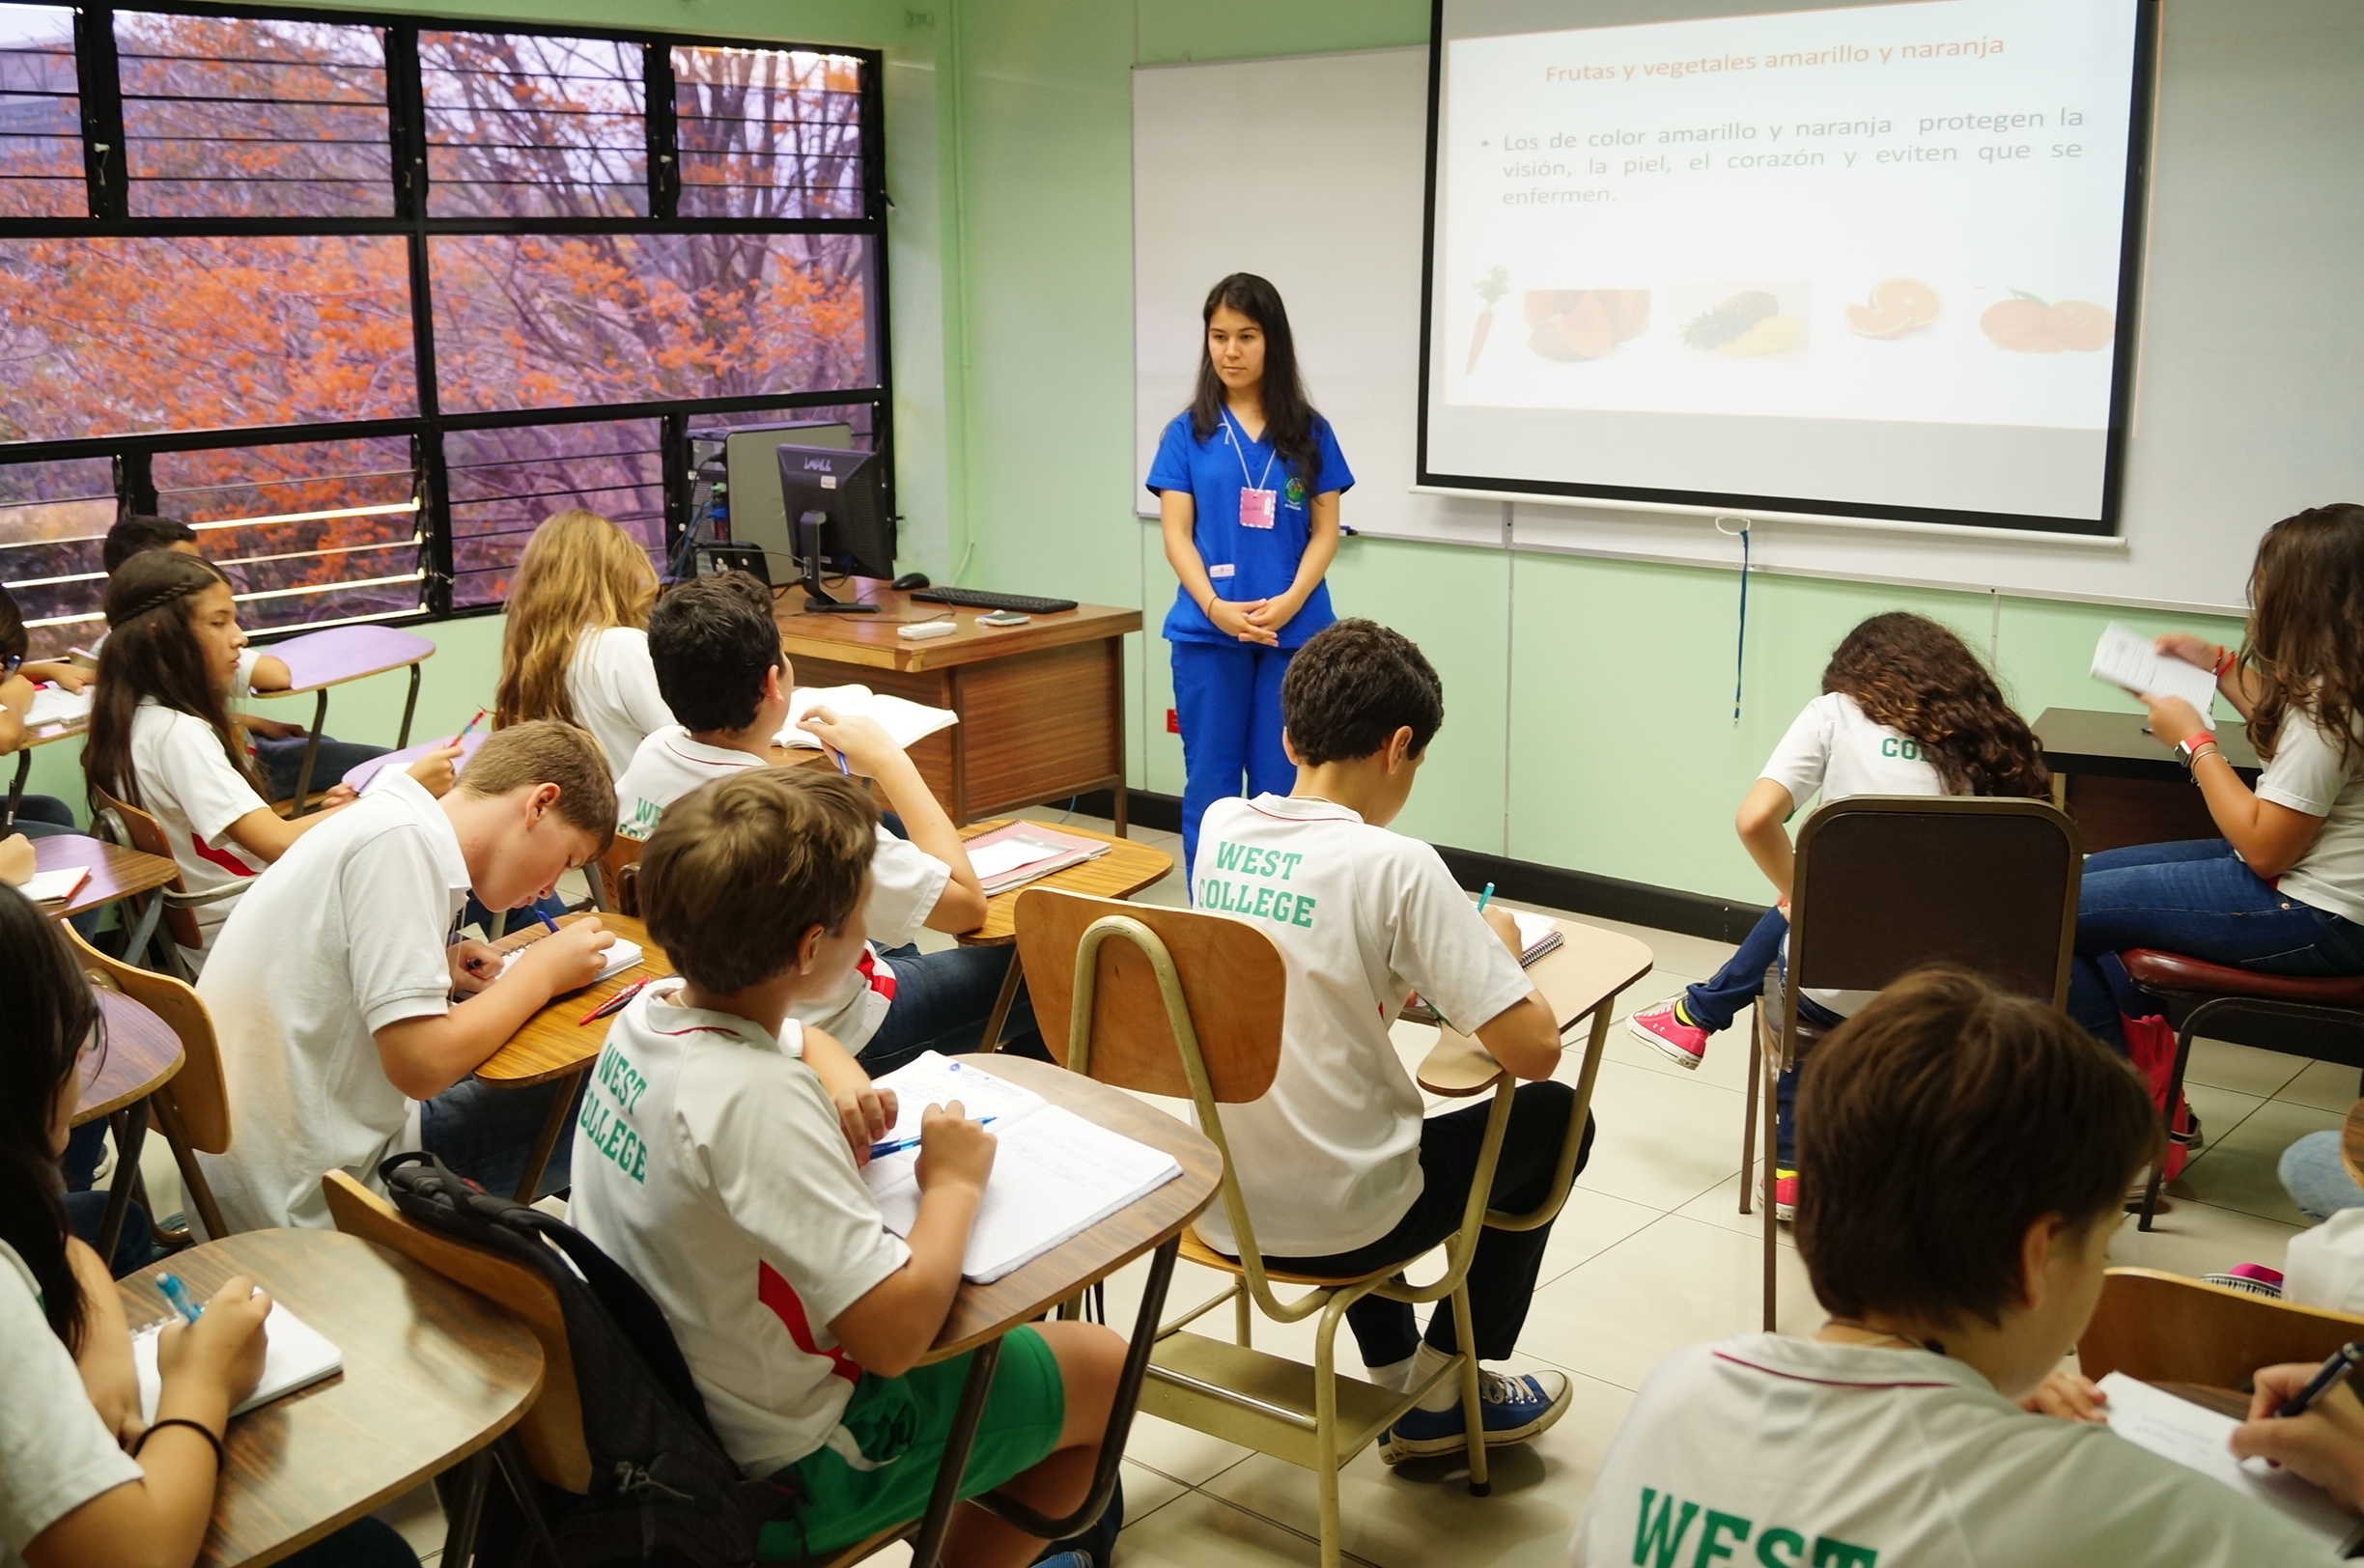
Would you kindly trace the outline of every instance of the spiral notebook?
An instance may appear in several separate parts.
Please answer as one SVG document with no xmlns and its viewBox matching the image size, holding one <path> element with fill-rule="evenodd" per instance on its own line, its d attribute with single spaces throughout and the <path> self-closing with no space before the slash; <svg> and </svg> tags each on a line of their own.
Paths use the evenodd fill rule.
<svg viewBox="0 0 2364 1568">
<path fill-rule="evenodd" d="M 342 1371 L 340 1349 L 280 1303 L 274 1302 L 266 1322 L 267 1347 L 264 1370 L 254 1392 L 230 1412 L 235 1416 Z M 132 1335 L 132 1348 L 140 1390 L 142 1421 L 154 1422 L 161 1388 L 157 1363 L 157 1338 L 169 1319 L 145 1326 Z"/>
</svg>

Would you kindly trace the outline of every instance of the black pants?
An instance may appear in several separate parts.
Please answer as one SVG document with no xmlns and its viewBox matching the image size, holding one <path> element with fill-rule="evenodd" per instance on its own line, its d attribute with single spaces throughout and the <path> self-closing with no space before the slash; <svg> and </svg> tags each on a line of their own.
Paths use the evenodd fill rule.
<svg viewBox="0 0 2364 1568">
<path fill-rule="evenodd" d="M 1267 1257 L 1267 1264 L 1289 1272 L 1327 1276 L 1365 1275 L 1390 1263 L 1407 1262 L 1431 1249 L 1458 1230 L 1479 1158 L 1490 1106 L 1483 1104 L 1423 1121 L 1421 1156 L 1424 1189 L 1388 1235 L 1353 1251 L 1320 1257 Z M 1510 1356 L 1529 1310 L 1551 1224 L 1527 1231 L 1482 1230 L 1467 1278 L 1478 1358 L 1496 1361 Z M 1565 1138 L 1574 1090 L 1562 1082 L 1522 1083 L 1515 1092 L 1490 1194 L 1489 1207 L 1515 1213 L 1531 1212 L 1547 1198 Z M 1412 1356 L 1420 1340 L 1412 1304 L 1370 1295 L 1345 1312 L 1367 1367 L 1390 1365 Z M 1457 1340 L 1449 1300 L 1435 1302 L 1424 1340 L 1440 1353 L 1454 1354 Z M 1588 1114 L 1576 1169 L 1588 1160 L 1595 1125 Z"/>
</svg>

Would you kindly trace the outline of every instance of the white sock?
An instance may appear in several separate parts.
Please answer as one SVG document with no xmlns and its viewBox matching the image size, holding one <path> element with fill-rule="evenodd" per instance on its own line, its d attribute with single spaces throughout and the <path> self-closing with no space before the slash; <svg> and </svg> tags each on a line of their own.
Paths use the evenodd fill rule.
<svg viewBox="0 0 2364 1568">
<path fill-rule="evenodd" d="M 1415 1358 L 1405 1358 L 1396 1361 L 1376 1367 L 1365 1366 L 1366 1380 L 1374 1385 L 1400 1393 L 1409 1386 Z"/>
<path fill-rule="evenodd" d="M 1443 1378 L 1419 1401 L 1418 1408 L 1423 1411 L 1439 1413 L 1454 1408 L 1461 1399 L 1461 1379 L 1457 1376 Z M 1414 1386 L 1442 1369 L 1453 1358 L 1423 1342 L 1416 1352 L 1406 1387 Z"/>
</svg>

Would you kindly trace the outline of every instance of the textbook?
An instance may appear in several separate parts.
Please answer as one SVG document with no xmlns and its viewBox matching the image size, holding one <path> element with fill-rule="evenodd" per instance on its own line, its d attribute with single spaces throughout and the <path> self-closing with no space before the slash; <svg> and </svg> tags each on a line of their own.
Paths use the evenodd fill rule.
<svg viewBox="0 0 2364 1568">
<path fill-rule="evenodd" d="M 27 728 L 39 728 L 50 725 L 88 721 L 95 702 L 95 692 L 87 686 L 81 693 L 73 693 L 55 684 L 43 684 L 37 688 L 24 721 Z"/>
<path fill-rule="evenodd" d="M 1067 833 L 1031 822 L 1017 822 L 967 840 L 967 853 L 984 892 L 991 896 L 1108 853 L 1112 846 L 1104 842 Z"/>
<path fill-rule="evenodd" d="M 876 1081 L 898 1094 L 898 1119 L 881 1142 L 918 1136 L 925 1107 L 957 1100 L 971 1119 L 988 1119 L 999 1146 L 962 1263 L 965 1279 L 981 1285 L 999 1279 L 1182 1174 L 1178 1162 L 1165 1152 L 1098 1126 L 967 1060 L 930 1051 Z M 873 1159 L 861 1171 L 890 1231 L 906 1238 L 917 1217 L 920 1195 L 915 1173 L 919 1150 L 915 1147 Z"/>
<path fill-rule="evenodd" d="M 2099 1387 L 2108 1395 L 2104 1409 L 2111 1429 L 2125 1439 L 2270 1506 L 2319 1535 L 2337 1555 L 2349 1555 L 2364 1540 L 2364 1523 L 2342 1512 L 2325 1492 L 2294 1474 L 2259 1461 L 2237 1461 L 2229 1450 L 2229 1438 L 2238 1421 L 2117 1371 L 2099 1380 Z"/>
<path fill-rule="evenodd" d="M 267 1350 L 263 1374 L 253 1393 L 230 1412 L 233 1417 L 339 1372 L 343 1368 L 340 1349 L 275 1300 L 265 1324 Z M 140 1390 L 142 1420 L 153 1423 L 160 1395 L 160 1378 L 157 1367 L 157 1336 L 171 1318 L 145 1325 L 132 1335 L 132 1347 Z"/>
<path fill-rule="evenodd" d="M 70 899 L 90 879 L 90 869 L 85 866 L 71 866 L 38 872 L 17 889 L 25 898 L 36 903 L 61 903 Z"/>
<path fill-rule="evenodd" d="M 2097 643 L 2090 672 L 2094 677 L 2138 695 L 2178 696 L 2189 702 L 2211 731 L 2215 726 L 2212 706 L 2216 686 L 2212 672 L 2158 653 L 2151 640 L 2113 621 L 2106 626 Z"/>
<path fill-rule="evenodd" d="M 821 749 L 821 742 L 797 725 L 815 708 L 829 707 L 840 717 L 868 716 L 879 723 L 899 747 L 908 750 L 915 742 L 959 722 L 959 715 L 952 711 L 925 706 L 900 697 L 875 693 L 864 686 L 853 685 L 827 688 L 796 688 L 792 693 L 788 718 L 774 739 L 782 746 Z"/>
</svg>

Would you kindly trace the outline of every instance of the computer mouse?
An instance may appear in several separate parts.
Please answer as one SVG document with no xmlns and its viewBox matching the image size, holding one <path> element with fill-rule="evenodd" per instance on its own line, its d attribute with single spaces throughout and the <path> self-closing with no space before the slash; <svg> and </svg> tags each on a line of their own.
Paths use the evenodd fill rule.
<svg viewBox="0 0 2364 1568">
<path fill-rule="evenodd" d="M 931 586 L 930 578 L 922 572 L 911 572 L 895 577 L 889 585 L 893 590 L 906 592 L 925 589 Z"/>
</svg>

